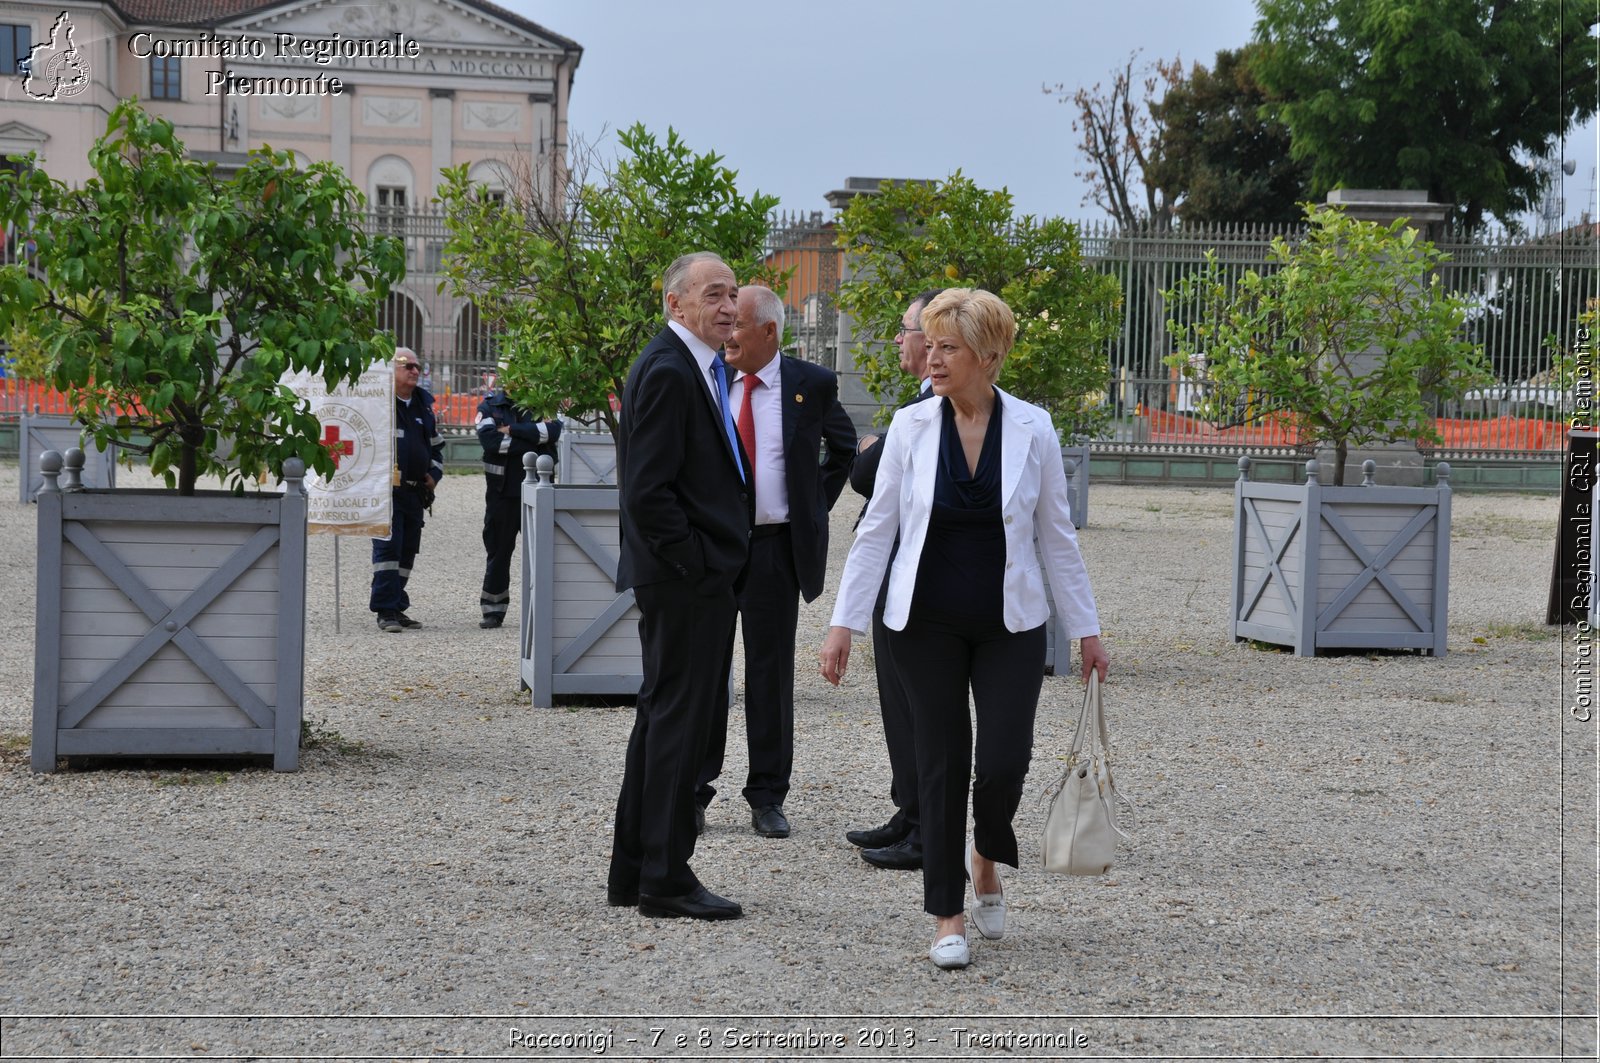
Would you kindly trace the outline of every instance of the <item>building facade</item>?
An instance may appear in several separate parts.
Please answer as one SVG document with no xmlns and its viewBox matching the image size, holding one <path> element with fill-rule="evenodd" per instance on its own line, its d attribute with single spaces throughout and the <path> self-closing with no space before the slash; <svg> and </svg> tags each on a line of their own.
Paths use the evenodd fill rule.
<svg viewBox="0 0 1600 1063">
<path fill-rule="evenodd" d="M 421 355 L 434 390 L 465 402 L 491 382 L 495 350 L 474 305 L 438 292 L 440 255 L 447 234 L 437 212 L 429 209 L 443 168 L 464 165 L 490 195 L 525 179 L 556 197 L 566 180 L 568 101 L 582 50 L 578 43 L 484 0 L 0 0 L 0 159 L 32 152 L 51 176 L 76 186 L 92 175 L 87 154 L 119 101 L 136 95 L 150 113 L 169 119 L 191 155 L 213 160 L 225 174 L 259 146 L 293 150 L 303 161 L 332 161 L 366 194 L 375 224 L 405 238 L 408 273 L 389 298 L 380 325 Z"/>
<path fill-rule="evenodd" d="M 406 209 L 431 200 L 440 168 L 466 164 L 491 187 L 515 167 L 527 167 L 557 187 L 565 160 L 568 99 L 582 50 L 577 43 L 484 0 L 50 0 L 0 0 L 0 156 L 33 150 L 52 175 L 74 184 L 88 176 L 87 154 L 118 100 L 137 95 L 149 111 L 171 120 L 190 151 L 226 162 L 264 144 L 340 165 L 379 209 Z"/>
</svg>

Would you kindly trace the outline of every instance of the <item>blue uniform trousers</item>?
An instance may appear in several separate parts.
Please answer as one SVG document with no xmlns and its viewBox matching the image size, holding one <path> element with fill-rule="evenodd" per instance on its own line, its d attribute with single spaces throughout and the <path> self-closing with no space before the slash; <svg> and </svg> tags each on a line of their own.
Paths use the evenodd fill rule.
<svg viewBox="0 0 1600 1063">
<path fill-rule="evenodd" d="M 391 537 L 387 540 L 372 539 L 373 575 L 369 607 L 374 613 L 401 612 L 409 608 L 410 600 L 406 589 L 415 558 L 420 550 L 421 534 L 424 524 L 424 510 L 421 495 L 413 489 L 397 486 L 392 493 Z"/>
</svg>

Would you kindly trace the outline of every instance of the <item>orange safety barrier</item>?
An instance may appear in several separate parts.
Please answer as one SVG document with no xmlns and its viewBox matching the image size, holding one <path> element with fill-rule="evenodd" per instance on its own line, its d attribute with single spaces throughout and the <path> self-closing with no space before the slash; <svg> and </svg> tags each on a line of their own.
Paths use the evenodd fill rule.
<svg viewBox="0 0 1600 1063">
<path fill-rule="evenodd" d="M 1547 450 L 1566 450 L 1566 429 L 1564 425 L 1543 420 L 1503 416 L 1490 419 L 1439 419 L 1434 423 L 1442 438 L 1439 447 L 1455 449 Z"/>
<path fill-rule="evenodd" d="M 1148 410 L 1143 415 L 1149 427 L 1148 441 L 1152 443 L 1170 443 L 1277 447 L 1294 446 L 1298 440 L 1298 433 L 1288 418 L 1274 417 L 1259 423 L 1220 429 L 1201 419 L 1160 410 Z"/>
<path fill-rule="evenodd" d="M 18 380 L 14 378 L 0 378 L 0 415 L 39 414 L 69 416 L 74 408 L 65 394 L 39 382 Z M 435 413 L 440 426 L 456 428 L 471 428 L 475 425 L 477 408 L 483 397 L 472 393 L 435 396 Z"/>
<path fill-rule="evenodd" d="M 7 377 L 0 379 L 0 413 L 17 414 L 37 412 L 48 415 L 68 415 L 73 410 L 65 395 L 43 383 Z"/>
<path fill-rule="evenodd" d="M 437 423 L 442 427 L 460 427 L 473 428 L 476 423 L 478 407 L 484 397 L 473 393 L 444 394 L 435 394 L 435 415 Z"/>
<path fill-rule="evenodd" d="M 1503 416 L 1489 419 L 1439 419 L 1434 422 L 1442 440 L 1436 446 L 1442 449 L 1527 451 L 1546 450 L 1564 451 L 1566 447 L 1566 426 L 1538 419 Z M 1142 414 L 1149 428 L 1148 441 L 1152 443 L 1292 447 L 1298 442 L 1298 434 L 1286 419 L 1219 429 L 1200 419 L 1152 409 Z"/>
</svg>

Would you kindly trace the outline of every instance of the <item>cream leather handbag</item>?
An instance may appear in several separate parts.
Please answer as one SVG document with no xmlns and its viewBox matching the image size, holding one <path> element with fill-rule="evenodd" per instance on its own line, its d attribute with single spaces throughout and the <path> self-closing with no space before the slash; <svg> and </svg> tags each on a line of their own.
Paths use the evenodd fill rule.
<svg viewBox="0 0 1600 1063">
<path fill-rule="evenodd" d="M 1117 823 L 1117 805 L 1123 805 L 1132 819 L 1132 804 L 1116 791 L 1111 770 L 1108 731 L 1104 716 L 1098 673 L 1091 671 L 1082 709 L 1063 774 L 1044 793 L 1049 804 L 1042 841 L 1043 867 L 1050 872 L 1090 876 L 1103 875 L 1111 869 L 1117 837 L 1132 840 Z"/>
</svg>

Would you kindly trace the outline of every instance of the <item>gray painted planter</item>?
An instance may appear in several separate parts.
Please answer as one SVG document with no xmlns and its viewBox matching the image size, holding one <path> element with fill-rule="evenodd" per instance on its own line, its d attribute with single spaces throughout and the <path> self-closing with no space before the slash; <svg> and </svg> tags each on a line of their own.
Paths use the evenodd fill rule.
<svg viewBox="0 0 1600 1063">
<path fill-rule="evenodd" d="M 297 770 L 302 714 L 306 562 L 306 504 L 303 463 L 289 461 L 283 494 L 238 495 L 209 491 L 187 498 L 162 490 L 89 491 L 81 488 L 82 452 L 73 449 L 65 457 L 50 451 L 40 459 L 46 485 L 38 496 L 38 561 L 32 765 L 34 772 L 52 772 L 60 755 L 269 755 L 277 771 Z"/>
<path fill-rule="evenodd" d="M 1068 485 L 1070 511 L 1075 529 L 1082 530 L 1087 524 L 1089 480 L 1090 448 L 1088 443 L 1062 447 L 1063 463 Z"/>
<path fill-rule="evenodd" d="M 20 502 L 32 502 L 45 481 L 38 462 L 46 451 L 66 452 L 79 447 L 83 425 L 68 417 L 31 415 L 24 413 L 20 419 L 19 464 Z M 84 488 L 115 488 L 116 449 L 113 445 L 105 451 L 91 450 L 86 452 L 80 480 Z"/>
<path fill-rule="evenodd" d="M 1046 636 L 1046 648 L 1044 666 L 1044 675 L 1068 674 L 1070 670 L 1071 641 L 1065 634 L 1061 620 L 1054 606 L 1053 593 L 1047 577 L 1045 583 L 1046 601 L 1050 612 L 1045 626 Z M 1042 559 L 1035 544 L 1036 557 L 1042 566 Z"/>
<path fill-rule="evenodd" d="M 1085 444 L 1062 447 L 1063 462 L 1068 485 L 1070 510 L 1074 528 L 1081 531 L 1087 520 L 1088 497 L 1089 445 Z M 1070 640 L 1066 637 L 1059 617 L 1054 607 L 1053 593 L 1047 578 L 1045 582 L 1046 597 L 1050 612 L 1046 628 L 1046 648 L 1044 671 L 1046 675 L 1067 674 L 1070 670 Z M 1058 646 L 1061 650 L 1061 658 L 1058 663 Z"/>
<path fill-rule="evenodd" d="M 1317 462 L 1307 462 L 1307 483 L 1300 485 L 1249 482 L 1249 459 L 1241 456 L 1236 486 L 1233 597 L 1231 605 L 1231 633 L 1236 640 L 1250 639 L 1293 647 L 1297 655 L 1310 656 L 1324 649 L 1413 649 L 1441 657 L 1446 651 L 1450 516 L 1449 465 L 1436 466 L 1436 487 L 1383 487 L 1372 483 L 1373 461 L 1366 462 L 1363 485 L 1334 487 L 1319 483 Z"/>
<path fill-rule="evenodd" d="M 563 432 L 559 441 L 561 480 L 562 485 L 617 485 L 615 441 L 609 432 Z"/>
<path fill-rule="evenodd" d="M 619 544 L 619 493 L 616 487 L 556 485 L 552 482 L 553 465 L 548 456 L 527 456 L 522 495 L 523 566 L 521 610 L 521 675 L 534 707 L 553 707 L 558 696 L 570 694 L 637 695 L 643 679 L 638 632 L 639 615 L 632 591 L 615 591 Z"/>
</svg>

